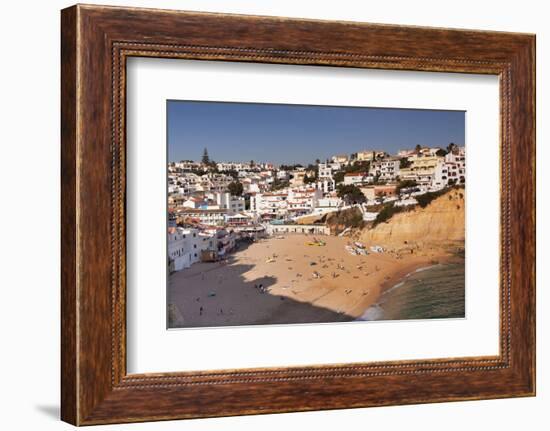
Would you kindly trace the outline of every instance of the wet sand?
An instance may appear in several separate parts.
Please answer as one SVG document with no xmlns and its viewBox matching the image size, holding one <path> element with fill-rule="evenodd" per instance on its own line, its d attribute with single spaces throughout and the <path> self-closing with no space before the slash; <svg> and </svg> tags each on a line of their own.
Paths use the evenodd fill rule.
<svg viewBox="0 0 550 431">
<path fill-rule="evenodd" d="M 314 237 L 303 235 L 287 235 L 283 239 L 271 238 L 248 245 L 241 245 L 239 249 L 230 255 L 226 262 L 199 263 L 169 276 L 168 302 L 171 306 L 171 327 L 194 327 L 292 323 L 309 323 L 351 321 L 361 316 L 367 308 L 376 303 L 385 288 L 393 285 L 414 270 L 450 258 L 443 250 L 429 249 L 411 254 L 400 254 L 392 252 L 372 253 L 367 256 L 351 255 L 345 248 L 351 239 L 331 236 L 318 236 L 327 243 L 324 247 L 307 245 Z"/>
</svg>

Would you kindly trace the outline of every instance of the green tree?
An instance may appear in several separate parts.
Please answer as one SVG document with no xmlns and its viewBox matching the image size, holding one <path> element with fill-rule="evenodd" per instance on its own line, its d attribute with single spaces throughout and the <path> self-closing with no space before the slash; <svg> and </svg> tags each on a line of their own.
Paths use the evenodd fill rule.
<svg viewBox="0 0 550 431">
<path fill-rule="evenodd" d="M 308 184 L 317 182 L 316 181 L 316 177 L 315 176 L 311 176 L 305 175 L 304 178 L 304 184 Z"/>
<path fill-rule="evenodd" d="M 368 173 L 370 165 L 370 161 L 356 161 L 352 164 L 348 165 L 343 168 L 344 173 Z"/>
<path fill-rule="evenodd" d="M 415 187 L 418 185 L 416 181 L 414 180 L 403 180 L 399 182 L 396 188 L 396 192 L 399 193 L 400 193 L 401 190 L 404 189 Z"/>
<path fill-rule="evenodd" d="M 241 196 L 243 193 L 243 184 L 237 181 L 232 181 L 228 186 L 228 191 L 229 191 L 231 195 L 237 196 Z"/>
<path fill-rule="evenodd" d="M 276 177 L 275 177 L 271 185 L 271 190 L 274 191 L 279 190 L 285 188 L 289 186 L 289 181 L 283 181 Z"/>
<path fill-rule="evenodd" d="M 447 154 L 447 151 L 443 149 L 441 149 L 441 148 L 437 150 L 435 154 L 436 156 L 443 157 Z"/>
<path fill-rule="evenodd" d="M 418 143 L 415 147 L 415 152 L 418 154 L 420 154 L 421 150 L 421 147 Z"/>
<path fill-rule="evenodd" d="M 345 173 L 342 171 L 337 171 L 333 176 L 333 178 L 336 184 L 343 182 Z"/>
<path fill-rule="evenodd" d="M 207 149 L 208 148 L 204 148 L 202 159 L 202 163 L 206 165 L 208 165 L 210 164 L 210 160 L 209 155 Z"/>
<path fill-rule="evenodd" d="M 366 198 L 359 188 L 354 185 L 345 185 L 341 184 L 337 186 L 337 196 L 344 200 L 345 203 L 349 205 L 352 204 L 360 204 L 366 201 Z"/>
<path fill-rule="evenodd" d="M 381 210 L 377 215 L 375 220 L 373 226 L 375 226 L 381 223 L 388 221 L 395 213 L 399 212 L 399 211 L 398 207 L 395 207 L 393 202 L 388 202 L 390 203 L 385 204 Z"/>
<path fill-rule="evenodd" d="M 447 151 L 448 153 L 452 153 L 457 148 L 456 143 L 455 145 L 452 141 L 447 147 Z"/>
<path fill-rule="evenodd" d="M 421 208 L 425 208 L 427 206 L 435 199 L 445 193 L 447 193 L 445 189 L 434 192 L 428 192 L 421 195 L 415 196 L 415 198 Z"/>
<path fill-rule="evenodd" d="M 407 159 L 409 158 L 404 157 L 400 159 L 400 169 L 404 169 L 410 167 L 412 164 L 412 162 Z"/>
</svg>

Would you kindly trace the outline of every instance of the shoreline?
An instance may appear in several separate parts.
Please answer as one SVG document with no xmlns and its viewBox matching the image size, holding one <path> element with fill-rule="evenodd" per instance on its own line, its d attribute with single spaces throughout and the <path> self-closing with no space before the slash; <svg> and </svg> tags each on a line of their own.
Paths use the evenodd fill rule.
<svg viewBox="0 0 550 431">
<path fill-rule="evenodd" d="M 385 289 L 380 295 L 377 301 L 371 305 L 356 321 L 379 321 L 404 320 L 463 318 L 465 312 L 464 281 L 464 259 L 457 259 L 453 257 L 437 264 L 419 268 L 409 273 L 397 283 Z"/>
<path fill-rule="evenodd" d="M 402 255 L 393 251 L 353 256 L 344 249 L 350 238 L 322 236 L 327 246 L 309 245 L 313 237 L 309 235 L 291 234 L 280 239 L 273 237 L 240 247 L 230 255 L 226 263 L 197 263 L 186 269 L 170 274 L 168 301 L 171 307 L 177 307 L 176 317 L 169 327 L 202 327 L 296 323 L 310 323 L 355 321 L 387 291 L 413 272 L 436 262 L 440 263 L 452 260 L 452 254 L 442 249 L 432 248 L 409 255 Z"/>
<path fill-rule="evenodd" d="M 429 265 L 423 266 L 418 266 L 410 271 L 403 274 L 402 271 L 396 275 L 386 282 L 383 282 L 380 296 L 397 286 L 401 282 L 405 281 L 407 279 L 412 275 L 426 270 L 429 270 L 440 265 L 444 266 L 450 264 L 460 262 L 461 259 L 453 253 L 442 251 L 439 259 L 435 260 L 432 258 Z M 396 282 L 392 283 L 392 280 Z"/>
</svg>

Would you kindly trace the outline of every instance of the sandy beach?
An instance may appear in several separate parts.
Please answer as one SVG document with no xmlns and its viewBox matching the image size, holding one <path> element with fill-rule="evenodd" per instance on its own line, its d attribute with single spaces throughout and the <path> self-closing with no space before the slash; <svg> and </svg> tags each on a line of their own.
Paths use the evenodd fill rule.
<svg viewBox="0 0 550 431">
<path fill-rule="evenodd" d="M 440 249 L 427 248 L 420 252 L 401 254 L 396 252 L 372 253 L 367 256 L 352 255 L 345 250 L 350 238 L 327 236 L 319 238 L 327 242 L 325 246 L 308 245 L 314 237 L 302 235 L 288 235 L 283 237 L 266 239 L 250 244 L 242 244 L 225 262 L 197 263 L 188 268 L 170 275 L 168 297 L 171 327 L 190 327 L 351 321 L 361 316 L 368 307 L 375 303 L 385 288 L 392 286 L 412 271 L 450 258 L 449 254 Z"/>
</svg>

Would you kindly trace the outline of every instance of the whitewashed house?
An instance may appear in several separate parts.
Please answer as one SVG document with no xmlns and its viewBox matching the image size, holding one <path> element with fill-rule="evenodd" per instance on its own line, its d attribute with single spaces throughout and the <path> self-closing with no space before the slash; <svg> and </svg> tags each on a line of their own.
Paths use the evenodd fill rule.
<svg viewBox="0 0 550 431">
<path fill-rule="evenodd" d="M 364 172 L 358 172 L 354 173 L 347 173 L 344 175 L 344 179 L 343 181 L 344 185 L 356 185 L 364 183 L 369 181 L 369 179 L 368 175 Z"/>
<path fill-rule="evenodd" d="M 168 233 L 168 254 L 170 265 L 170 269 L 173 271 L 179 271 L 190 266 L 194 263 L 199 262 L 201 257 L 201 252 L 203 240 L 199 233 L 199 229 L 169 228 Z"/>
</svg>

